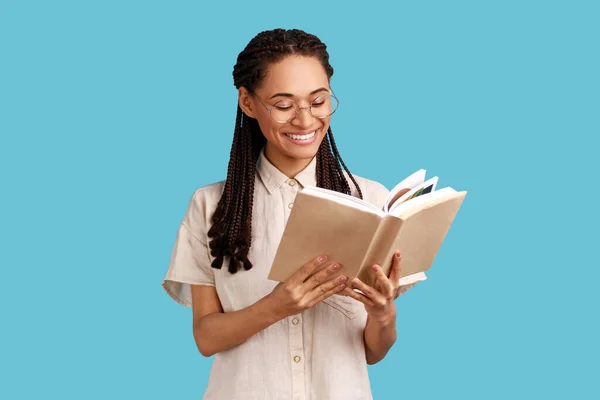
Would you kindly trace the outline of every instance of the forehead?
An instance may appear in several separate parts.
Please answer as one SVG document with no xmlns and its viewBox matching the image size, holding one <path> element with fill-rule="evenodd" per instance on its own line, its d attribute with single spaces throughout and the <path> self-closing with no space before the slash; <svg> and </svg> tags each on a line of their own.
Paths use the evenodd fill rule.
<svg viewBox="0 0 600 400">
<path fill-rule="evenodd" d="M 260 90 L 263 94 L 269 96 L 276 93 L 290 93 L 297 97 L 307 96 L 311 92 L 321 87 L 329 87 L 329 81 L 324 68 L 318 59 L 314 57 L 294 56 L 290 56 L 278 62 L 270 65 L 267 69 L 265 78 L 262 83 Z"/>
</svg>

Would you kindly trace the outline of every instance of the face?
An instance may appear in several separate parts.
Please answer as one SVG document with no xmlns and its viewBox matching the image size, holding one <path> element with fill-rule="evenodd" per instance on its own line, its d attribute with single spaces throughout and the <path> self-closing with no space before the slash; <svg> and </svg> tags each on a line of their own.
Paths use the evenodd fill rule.
<svg viewBox="0 0 600 400">
<path fill-rule="evenodd" d="M 244 87 L 240 88 L 240 106 L 248 116 L 256 119 L 267 141 L 265 152 L 270 161 L 275 164 L 299 161 L 309 161 L 315 156 L 322 141 L 328 130 L 331 117 L 323 118 L 318 118 L 311 115 L 307 108 L 300 110 L 299 114 L 289 122 L 276 122 L 267 109 L 276 106 L 281 110 L 290 106 L 293 99 L 299 107 L 307 107 L 320 96 L 330 93 L 329 80 L 325 71 L 319 60 L 313 57 L 290 56 L 277 63 L 270 65 L 265 78 L 259 87 L 254 90 L 256 96 L 252 96 Z M 315 107 L 313 113 L 318 113 Z"/>
</svg>

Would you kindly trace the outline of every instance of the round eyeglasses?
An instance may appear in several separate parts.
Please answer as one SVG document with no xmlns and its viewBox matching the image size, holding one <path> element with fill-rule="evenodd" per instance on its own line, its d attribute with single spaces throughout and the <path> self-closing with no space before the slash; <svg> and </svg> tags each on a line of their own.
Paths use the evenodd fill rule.
<svg viewBox="0 0 600 400">
<path fill-rule="evenodd" d="M 339 103 L 338 99 L 331 91 L 317 96 L 307 107 L 300 107 L 293 99 L 285 99 L 279 100 L 270 108 L 256 93 L 252 92 L 255 97 L 258 98 L 270 115 L 273 120 L 279 123 L 288 123 L 298 116 L 301 110 L 304 109 L 308 110 L 309 114 L 316 118 L 323 119 L 329 117 L 337 110 Z"/>
</svg>

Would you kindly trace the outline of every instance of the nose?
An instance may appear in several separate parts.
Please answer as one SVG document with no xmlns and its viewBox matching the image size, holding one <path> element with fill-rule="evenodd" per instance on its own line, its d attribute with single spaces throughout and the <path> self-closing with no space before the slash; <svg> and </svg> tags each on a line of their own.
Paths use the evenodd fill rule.
<svg viewBox="0 0 600 400">
<path fill-rule="evenodd" d="M 298 111 L 296 116 L 293 120 L 292 118 L 291 124 L 296 126 L 303 127 L 307 127 L 311 125 L 312 125 L 314 117 L 310 114 L 309 109 L 309 107 L 302 107 L 298 109 Z"/>
</svg>

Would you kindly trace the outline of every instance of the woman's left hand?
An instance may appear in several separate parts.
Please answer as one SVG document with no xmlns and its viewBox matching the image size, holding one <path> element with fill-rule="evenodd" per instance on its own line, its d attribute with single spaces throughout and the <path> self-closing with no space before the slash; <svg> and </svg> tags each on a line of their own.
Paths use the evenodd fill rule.
<svg viewBox="0 0 600 400">
<path fill-rule="evenodd" d="M 400 294 L 399 284 L 400 270 L 400 254 L 398 251 L 393 255 L 392 266 L 388 277 L 385 275 L 380 265 L 373 265 L 371 269 L 371 273 L 373 285 L 369 286 L 357 278 L 347 284 L 350 286 L 344 289 L 343 293 L 363 303 L 367 312 L 370 317 L 382 323 L 387 323 L 396 318 L 396 311 L 395 300 Z M 353 288 L 359 289 L 363 294 L 355 292 Z"/>
</svg>

